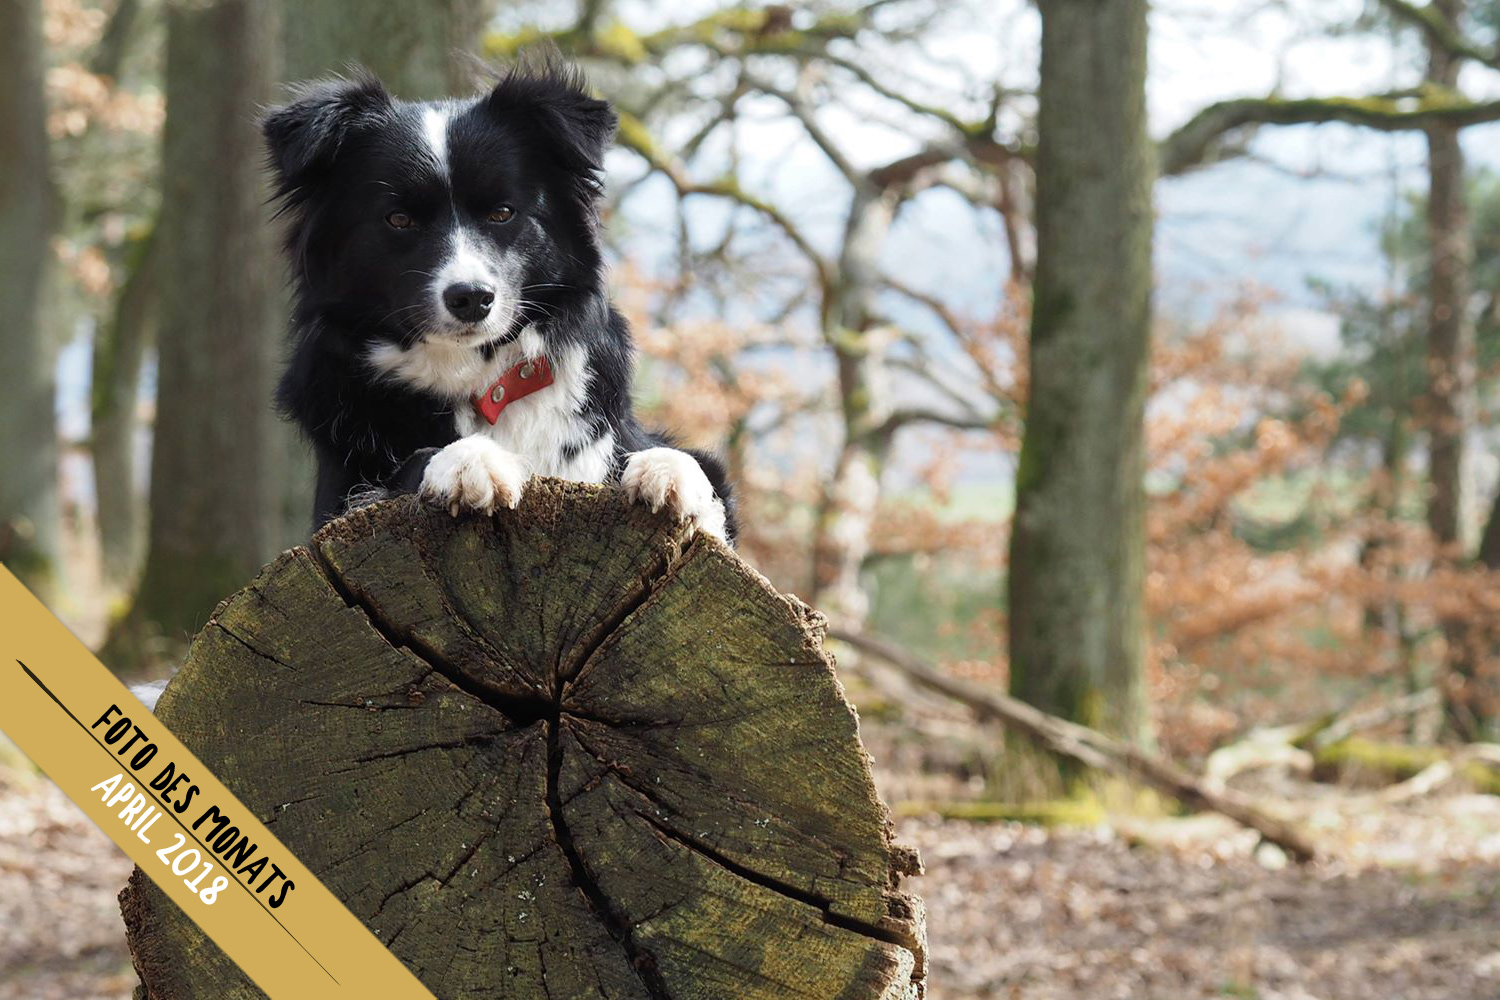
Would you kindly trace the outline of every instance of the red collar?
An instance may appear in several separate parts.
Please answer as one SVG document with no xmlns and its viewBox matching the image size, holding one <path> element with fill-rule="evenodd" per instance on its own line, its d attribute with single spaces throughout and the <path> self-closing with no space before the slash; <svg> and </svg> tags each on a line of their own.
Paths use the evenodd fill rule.
<svg viewBox="0 0 1500 1000">
<path fill-rule="evenodd" d="M 476 413 L 491 425 L 495 424 L 503 410 L 511 403 L 552 384 L 554 380 L 553 372 L 547 359 L 542 357 L 534 360 L 523 361 L 505 372 L 486 389 L 472 397 L 472 403 Z"/>
</svg>

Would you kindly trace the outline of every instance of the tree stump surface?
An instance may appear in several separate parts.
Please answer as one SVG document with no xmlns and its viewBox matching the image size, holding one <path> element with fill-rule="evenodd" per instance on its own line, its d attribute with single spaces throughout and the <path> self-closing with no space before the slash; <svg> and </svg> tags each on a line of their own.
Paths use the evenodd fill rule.
<svg viewBox="0 0 1500 1000">
<path fill-rule="evenodd" d="M 599 487 L 536 479 L 516 511 L 452 518 L 404 498 L 363 509 L 323 528 L 308 547 L 287 552 L 217 610 L 159 703 L 157 714 L 439 998 L 706 1000 L 921 998 L 925 976 L 923 908 L 898 882 L 920 868 L 914 853 L 895 844 L 852 713 L 822 646 L 823 616 L 779 592 L 726 548 Z M 150 1000 L 264 996 L 137 868 L 122 896 L 129 945 Z"/>
</svg>

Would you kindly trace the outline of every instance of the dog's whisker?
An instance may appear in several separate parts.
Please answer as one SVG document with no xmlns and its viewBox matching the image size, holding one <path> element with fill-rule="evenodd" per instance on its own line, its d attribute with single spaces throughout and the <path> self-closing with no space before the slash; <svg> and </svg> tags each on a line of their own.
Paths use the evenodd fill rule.
<svg viewBox="0 0 1500 1000">
<path fill-rule="evenodd" d="M 427 308 L 425 304 L 419 303 L 417 304 L 404 306 L 394 309 L 385 315 L 378 321 L 377 325 L 383 325 L 393 319 L 404 314 L 414 312 L 418 312 Z"/>
</svg>

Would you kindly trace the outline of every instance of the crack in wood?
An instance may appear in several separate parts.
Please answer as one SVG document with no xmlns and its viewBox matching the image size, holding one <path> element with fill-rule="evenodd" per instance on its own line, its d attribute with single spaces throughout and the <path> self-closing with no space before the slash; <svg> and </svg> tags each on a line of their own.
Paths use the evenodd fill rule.
<svg viewBox="0 0 1500 1000">
<path fill-rule="evenodd" d="M 552 697 L 520 697 L 498 691 L 459 670 L 438 653 L 394 625 L 372 603 L 361 599 L 318 544 L 311 546 L 321 574 L 347 607 L 362 612 L 372 627 L 392 648 L 405 650 L 465 692 L 498 712 L 519 729 L 542 722 L 547 736 L 546 804 L 554 840 L 569 866 L 571 879 L 596 919 L 625 952 L 628 963 L 651 1000 L 672 1000 L 653 954 L 641 946 L 596 881 L 591 878 L 564 815 L 559 786 L 562 762 L 560 731 L 563 714 L 573 714 L 562 707 L 567 683 L 577 676 L 620 626 L 669 580 L 687 551 L 679 534 L 671 553 L 641 573 L 637 590 L 614 607 L 588 642 L 581 643 L 569 662 L 576 665 L 572 671 L 555 671 Z M 411 885 L 436 877 L 429 872 Z M 467 738 L 457 745 L 471 745 L 475 739 Z M 405 755 L 416 751 L 410 750 L 381 756 Z"/>
<path fill-rule="evenodd" d="M 618 913 L 601 887 L 590 875 L 566 820 L 560 789 L 563 750 L 561 740 L 562 718 L 566 711 L 563 706 L 567 685 L 583 671 L 598 651 L 632 614 L 645 604 L 657 590 L 668 582 L 685 554 L 685 546 L 676 543 L 672 552 L 641 576 L 638 591 L 617 605 L 571 661 L 576 667 L 567 673 L 560 668 L 556 675 L 554 714 L 547 724 L 548 764 L 547 768 L 546 799 L 554 836 L 569 865 L 574 883 L 583 895 L 594 915 L 625 952 L 630 965 L 651 1000 L 672 1000 L 653 953 L 641 946 L 624 917 Z"/>
<path fill-rule="evenodd" d="M 406 651 L 461 690 L 501 713 L 519 730 L 548 718 L 555 710 L 554 703 L 539 693 L 533 697 L 521 697 L 503 693 L 467 675 L 409 633 L 404 634 L 373 605 L 359 597 L 347 583 L 320 546 L 315 544 L 310 547 L 323 577 L 348 607 L 362 613 L 376 632 L 393 648 Z"/>
<path fill-rule="evenodd" d="M 239 644 L 256 657 L 276 664 L 284 669 L 296 670 L 291 664 L 287 663 L 270 652 L 258 648 L 244 637 L 226 626 L 216 619 L 212 619 L 205 627 L 214 629 L 218 633 Z"/>
<path fill-rule="evenodd" d="M 467 735 L 458 739 L 427 743 L 420 746 L 383 751 L 353 758 L 353 763 L 360 764 L 381 760 L 405 757 L 432 750 L 459 749 L 470 747 L 481 747 L 493 745 L 498 738 L 496 734 L 485 733 Z"/>
<path fill-rule="evenodd" d="M 559 718 L 549 724 L 546 800 L 555 838 L 570 867 L 573 881 L 585 898 L 592 912 L 622 949 L 643 987 L 652 1000 L 672 1000 L 653 953 L 640 946 L 627 922 L 614 908 L 598 883 L 590 876 L 567 823 L 560 793 L 562 750 L 559 734 L 560 722 Z"/>
<path fill-rule="evenodd" d="M 819 911 L 824 923 L 872 939 L 915 951 L 915 943 L 906 936 L 892 929 L 875 925 L 832 911 L 835 901 L 744 865 L 699 840 L 672 827 L 644 811 L 635 808 L 635 813 L 661 835 L 691 851 L 739 878 Z M 639 789 L 629 786 L 638 793 Z"/>
<path fill-rule="evenodd" d="M 381 898 L 370 917 L 370 921 L 376 921 L 383 915 L 385 906 L 394 898 L 411 891 L 423 883 L 429 881 L 439 881 L 436 875 L 429 871 L 424 871 L 421 875 L 399 884 Z"/>
<path fill-rule="evenodd" d="M 578 653 L 567 659 L 571 669 L 566 669 L 560 662 L 555 678 L 555 696 L 561 706 L 565 700 L 567 687 L 581 675 L 595 655 L 632 615 L 644 605 L 653 595 L 670 581 L 697 541 L 686 526 L 680 526 L 672 538 L 670 549 L 651 565 L 644 567 L 638 579 L 638 586 L 634 592 L 604 616 L 591 639 L 580 643 Z"/>
</svg>

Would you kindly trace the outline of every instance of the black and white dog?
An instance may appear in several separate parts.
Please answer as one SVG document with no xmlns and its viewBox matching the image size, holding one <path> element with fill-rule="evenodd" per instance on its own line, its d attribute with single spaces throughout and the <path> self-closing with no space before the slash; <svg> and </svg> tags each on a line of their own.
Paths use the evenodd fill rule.
<svg viewBox="0 0 1500 1000">
<path fill-rule="evenodd" d="M 736 531 L 731 493 L 722 465 L 711 456 L 675 449 L 665 436 L 641 428 L 631 408 L 633 348 L 627 324 L 606 298 L 598 225 L 602 161 L 617 121 L 609 105 L 590 96 L 580 75 L 553 62 L 511 70 L 482 98 L 425 103 L 396 100 L 370 75 L 310 83 L 264 118 L 263 128 L 283 212 L 289 220 L 286 244 L 295 292 L 292 353 L 276 397 L 280 408 L 310 438 L 319 463 L 314 522 L 319 526 L 370 494 L 413 492 L 454 512 L 516 506 L 531 475 L 620 485 L 631 499 L 671 511 L 702 531 L 731 542 Z"/>
</svg>

